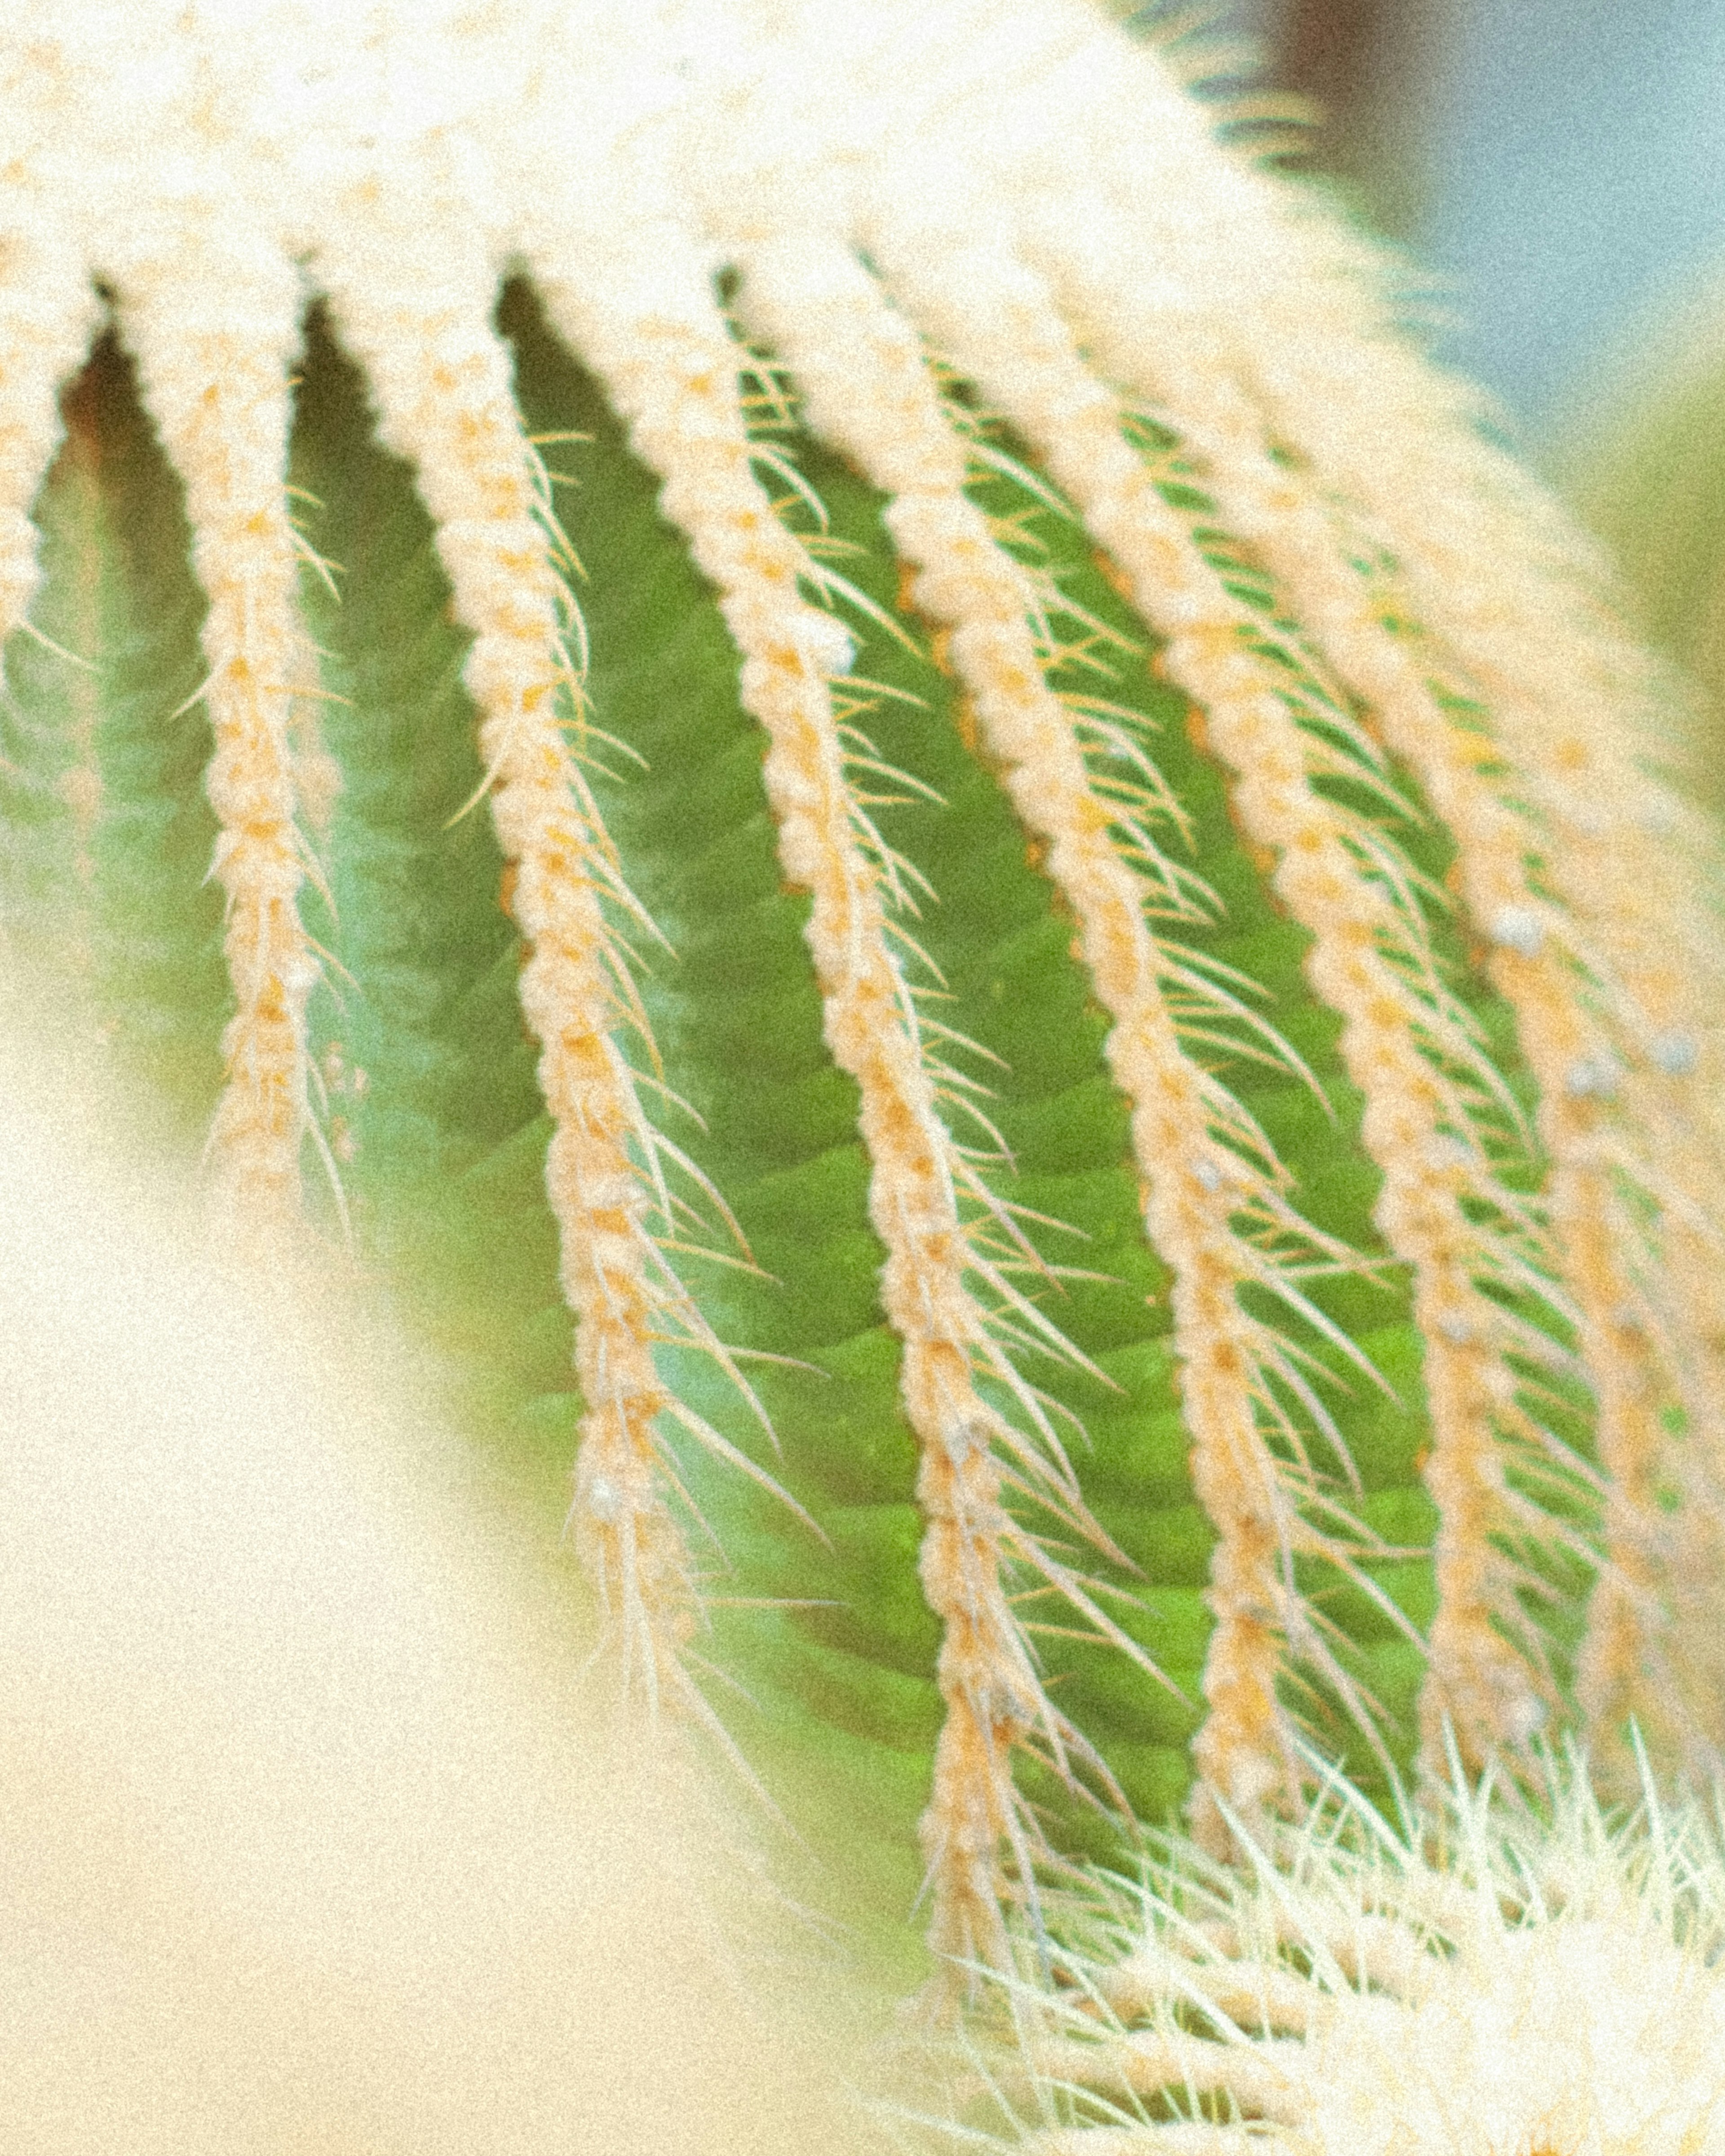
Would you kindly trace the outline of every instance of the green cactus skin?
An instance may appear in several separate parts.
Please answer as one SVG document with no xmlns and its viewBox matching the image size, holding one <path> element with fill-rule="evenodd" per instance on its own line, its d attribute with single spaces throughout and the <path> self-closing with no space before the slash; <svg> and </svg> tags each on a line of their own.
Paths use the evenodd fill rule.
<svg viewBox="0 0 1725 2156">
<path fill-rule="evenodd" d="M 512 319 L 529 336 L 522 395 L 535 433 L 592 435 L 551 448 L 577 552 L 601 501 L 609 572 L 585 597 L 594 719 L 646 761 L 622 761 L 604 804 L 639 893 L 673 947 L 647 983 L 656 1038 L 708 1128 L 690 1140 L 733 1206 L 764 1278 L 710 1269 L 716 1326 L 726 1340 L 811 1363 L 758 1376 L 784 1449 L 785 1485 L 822 1520 L 831 1549 L 726 1475 L 705 1476 L 693 1493 L 734 1568 L 715 1582 L 721 1597 L 831 1599 L 826 1608 L 716 1611 L 716 1658 L 775 1688 L 762 1712 L 728 1708 L 751 1758 L 795 1701 L 856 1746 L 906 1849 L 940 1710 L 931 1676 L 937 1633 L 915 1583 L 914 1447 L 896 1406 L 896 1353 L 879 1317 L 854 1095 L 824 1057 L 795 896 L 779 887 L 752 725 L 737 706 L 722 626 L 602 404 L 515 294 Z M 325 843 L 335 917 L 314 928 L 335 957 L 316 1010 L 318 1059 L 347 1065 L 331 1101 L 354 1141 L 341 1182 L 362 1254 L 411 1279 L 471 1376 L 475 1428 L 519 1450 L 551 1508 L 561 1502 L 578 1411 L 543 1182 L 546 1127 L 515 1000 L 516 938 L 496 897 L 505 865 L 483 817 L 456 818 L 481 776 L 458 674 L 464 646 L 408 475 L 373 443 L 359 383 L 324 336 L 307 355 L 292 467 L 307 539 L 339 569 L 340 605 L 310 573 L 302 596 L 336 703 L 319 715 L 323 743 L 344 776 Z M 12 675 L 12 906 L 41 939 L 77 938 L 123 1055 L 162 1064 L 168 1041 L 202 1045 L 201 1067 L 172 1069 L 196 1125 L 213 1109 L 223 999 L 218 899 L 203 881 L 214 824 L 200 796 L 197 707 L 177 722 L 193 738 L 177 767 L 134 780 L 122 762 L 131 714 L 179 702 L 198 680 L 198 595 L 183 567 L 168 595 L 152 581 L 186 552 L 177 487 L 151 442 L 124 362 L 109 347 L 69 403 L 69 439 L 39 506 L 49 583 L 34 619 L 57 644 L 105 654 L 97 738 L 107 844 L 81 892 L 64 760 L 80 674 L 25 642 Z M 1085 1232 L 1070 1260 L 1117 1278 L 1068 1288 L 1061 1321 L 1123 1389 L 1074 1389 L 1095 1442 L 1104 1521 L 1155 1584 L 1144 1640 L 1191 1691 L 1208 1630 L 1200 1599 L 1209 1539 L 1193 1500 L 1155 1301 L 1161 1284 L 1140 1238 L 1122 1111 L 1098 1067 L 1098 1024 L 999 789 L 966 764 L 944 680 L 880 632 L 858 666 L 918 696 L 880 750 L 945 798 L 924 806 L 916 850 L 943 898 L 923 927 L 969 1029 L 983 1024 L 1009 1063 L 990 1108 L 1014 1150 L 1024 1199 Z M 1113 1676 L 1110 1658 L 1093 1656 L 1086 1681 L 1136 1805 L 1159 1818 L 1184 1794 L 1194 1707 Z M 1415 1421 L 1363 1399 L 1381 1486 L 1409 1490 Z M 824 459 L 815 478 L 836 533 L 862 541 L 875 508 L 852 477 Z M 1263 921 L 1252 963 L 1297 993 L 1298 937 Z M 1331 1127 L 1288 1082 L 1278 1106 L 1322 1161 Z M 1333 1200 L 1338 1228 L 1360 1231 L 1372 1188 L 1356 1164 Z M 1366 1294 L 1364 1312 L 1408 1354 L 1404 1300 Z M 110 613 L 95 624 L 69 572 L 94 556 Z M 1250 887 L 1213 781 L 1206 825 Z M 1178 702 L 1146 680 L 1137 693 L 1171 732 L 1182 723 Z M 893 567 L 877 545 L 862 566 L 891 603 Z M 172 954 L 146 974 L 136 957 L 147 932 Z M 1331 1027 L 1314 1011 L 1310 1054 L 1323 1058 Z M 1417 1508 L 1399 1538 L 1430 1533 Z"/>
<path fill-rule="evenodd" d="M 734 1209 L 759 1272 L 701 1267 L 702 1299 L 726 1342 L 803 1363 L 752 1372 L 784 1450 L 781 1466 L 694 1357 L 687 1378 L 822 1524 L 829 1547 L 740 1477 L 693 1460 L 690 1496 L 715 1531 L 712 1661 L 745 1676 L 754 1703 L 726 1702 L 724 1718 L 752 1761 L 798 1732 L 850 1791 L 902 1895 L 940 1707 L 932 1675 L 938 1630 L 916 1586 L 915 1449 L 896 1402 L 896 1353 L 879 1313 L 853 1088 L 829 1066 L 799 930 L 805 902 L 781 886 L 759 786 L 756 732 L 737 705 L 723 626 L 592 384 L 552 343 L 523 288 L 505 300 L 527 422 L 569 484 L 558 491 L 569 542 L 584 562 L 593 720 L 634 752 L 596 783 L 636 891 L 667 938 L 644 986 L 660 1055 L 705 1126 L 687 1141 Z M 374 443 L 360 382 L 323 330 L 311 341 L 298 396 L 292 470 L 301 529 L 333 573 L 305 572 L 301 599 L 331 697 L 316 722 L 342 782 L 317 844 L 329 893 L 309 918 L 331 957 L 313 1014 L 345 1203 L 362 1259 L 411 1286 L 421 1319 L 464 1370 L 475 1434 L 517 1457 L 550 1512 L 563 1498 L 578 1409 L 543 1183 L 547 1127 L 515 999 L 516 939 L 497 899 L 505 866 L 484 818 L 461 812 L 482 777 L 459 672 L 465 644 L 408 471 Z M 918 701 L 881 702 L 868 723 L 882 758 L 940 798 L 909 797 L 888 828 L 941 894 L 917 928 L 952 998 L 942 1017 L 1001 1056 L 986 1104 L 1016 1163 L 1011 1194 L 1078 1232 L 1041 1238 L 1050 1260 L 1096 1275 L 1048 1291 L 1049 1307 L 1103 1377 L 1056 1379 L 1092 1443 L 1082 1471 L 1099 1518 L 1137 1571 L 1116 1570 L 1133 1632 L 1186 1696 L 1157 1688 L 1104 1648 L 1055 1637 L 1044 1650 L 1066 1711 L 1096 1738 L 1137 1817 L 1165 1820 L 1185 1797 L 1209 1619 L 1202 1599 L 1213 1536 L 1193 1496 L 1166 1336 L 1167 1278 L 1143 1246 L 1123 1110 L 1099 1062 L 1102 1023 L 1065 951 L 1070 937 L 999 791 L 963 747 L 952 691 L 914 613 L 898 612 L 875 498 L 829 454 L 799 437 L 792 444 L 858 582 L 917 649 L 860 619 L 858 672 Z M 68 399 L 69 439 L 38 503 L 47 583 L 33 618 L 56 645 L 100 657 L 95 675 L 23 639 L 11 676 L 8 901 L 21 937 L 88 971 L 119 1057 L 171 1085 L 199 1127 L 213 1109 L 224 991 L 196 704 L 161 723 L 198 684 L 199 611 L 176 483 L 150 439 L 124 358 L 109 344 Z M 1158 762 L 1193 821 L 1192 852 L 1230 911 L 1196 946 L 1249 976 L 1330 1106 L 1288 1070 L 1230 1070 L 1325 1229 L 1368 1249 L 1377 1179 L 1357 1147 L 1358 1102 L 1337 1064 L 1336 1021 L 1303 990 L 1301 933 L 1279 914 L 1230 824 L 1224 783 L 1186 741 L 1183 701 L 1155 680 L 1143 634 L 1090 562 L 1081 535 L 1003 479 L 1000 513 L 1031 511 L 1070 597 L 1119 635 L 1106 690 L 1153 728 Z M 1336 1411 L 1368 1494 L 1361 1515 L 1389 1543 L 1421 1551 L 1434 1522 L 1417 1475 L 1419 1357 L 1404 1282 L 1388 1266 L 1378 1280 L 1325 1283 L 1319 1306 L 1369 1354 L 1399 1398 L 1350 1373 Z M 1363 1595 L 1329 1589 L 1407 1767 L 1420 1656 Z M 1431 1614 L 1430 1563 L 1417 1553 L 1372 1570 L 1416 1625 Z M 70 747 L 101 774 L 100 837 L 80 837 Z M 1065 1804 L 1062 1840 L 1098 1855 L 1117 1846 L 1106 1818 Z M 1477 1004 L 1523 1097 L 1531 1092 L 1500 1006 Z M 1407 834 L 1435 881 L 1448 863 L 1409 815 Z M 315 1207 L 339 1235 L 331 1193 L 310 1178 Z M 1373 1758 L 1356 1731 L 1349 1764 L 1369 1778 Z M 1335 1717 L 1319 1724 L 1345 1756 L 1351 1732 Z"/>
<path fill-rule="evenodd" d="M 241 1206 L 295 1184 L 453 1372 L 475 1440 L 514 1463 L 551 1523 L 568 1503 L 578 1322 L 641 1347 L 651 1319 L 609 1317 L 560 1283 L 651 1192 L 646 1127 L 688 1154 L 665 1259 L 691 1297 L 650 1360 L 667 1405 L 625 1563 L 612 1470 L 588 1465 L 575 1508 L 639 1682 L 683 1698 L 772 1793 L 916 1968 L 904 1917 L 932 1873 L 937 1951 L 999 1960 L 997 1897 L 1023 1896 L 1048 1854 L 1115 1855 L 1133 1822 L 1189 1810 L 1211 1845 L 1297 1803 L 1300 1731 L 1379 1794 L 1440 1753 L 1447 1716 L 1466 1756 L 1579 1712 L 1620 1752 L 1632 1711 L 1692 1768 L 1719 1741 L 1716 1677 L 1686 1629 L 1681 1583 L 1712 1559 L 1721 1330 L 1703 1254 L 1713 1248 L 1710 834 L 1698 835 L 1637 764 L 1645 690 L 1552 515 L 1385 334 L 1346 239 L 1310 240 L 1302 211 L 1225 161 L 1168 90 L 1195 228 L 1250 232 L 1266 270 L 1262 354 L 1245 300 L 1158 344 L 1122 195 L 1074 240 L 1065 317 L 1038 311 L 1065 257 L 1025 209 L 1022 257 L 980 249 L 948 292 L 938 223 L 879 212 L 880 262 L 741 217 L 721 318 L 709 276 L 675 288 L 669 330 L 634 287 L 580 287 L 536 226 L 537 276 L 450 271 L 448 319 L 379 295 L 321 227 L 285 470 L 261 490 L 291 503 L 307 642 L 291 682 L 234 670 L 228 624 L 288 596 L 248 554 L 229 449 L 270 419 L 223 406 L 175 343 L 168 257 L 136 252 L 111 292 L 116 327 L 63 389 L 64 439 L 3 563 L 28 619 L 12 630 L 0 718 L 0 881 L 8 934 L 88 987 L 100 1037 L 124 1070 L 211 1123 Z M 814 703 L 849 721 L 845 872 L 892 896 L 880 945 L 922 1048 L 962 1263 L 887 1246 L 881 1209 L 914 1150 L 895 1080 L 854 1075 L 901 1019 L 860 1039 L 821 924 L 839 844 L 793 860 L 798 785 L 788 742 Z M 636 1195 L 571 1199 L 555 1150 L 588 1111 L 522 936 L 523 876 L 601 897 L 606 1054 L 649 1120 L 618 1146 Z M 1133 963 L 1076 913 L 1081 839 L 1141 870 L 1174 1025 L 1157 1052 L 1233 1136 L 1199 1158 L 1148 1137 L 1148 1081 L 1135 1120 L 1109 1062 Z M 636 908 L 588 819 L 579 844 L 499 838 L 521 793 L 510 716 L 550 704 L 499 685 L 562 553 L 581 618 L 560 727 Z M 968 1407 L 915 1430 L 890 1281 L 908 1266 L 929 1298 L 984 1281 L 993 1200 L 1023 1210 Z M 990 642 L 989 593 L 1029 593 L 1032 670 L 1084 756 L 1088 804 L 1053 836 L 984 705 L 1026 668 Z M 543 526 L 519 507 L 521 434 L 475 387 L 498 293 L 520 427 L 550 469 Z M 273 327 L 234 331 L 276 376 L 295 290 L 276 243 L 227 230 Z M 860 308 L 873 340 L 853 415 L 819 325 Z M 1199 1429 L 1194 1394 L 1235 1387 L 1255 1453 Z M 967 1645 L 965 1560 L 985 1545 L 999 1635 Z M 956 536 L 937 446 L 970 456 L 967 498 L 988 521 Z M 1204 1308 L 1287 1358 L 1251 1384 Z M 765 496 L 711 446 L 746 408 Z M 1086 12 L 1026 3 L 1024 36 L 1093 33 Z M 1175 285 L 1208 259 L 1182 231 L 1151 229 Z M 901 436 L 857 448 L 891 386 L 909 381 Z M 202 790 L 212 728 L 251 773 Z M 751 182 L 776 212 L 795 195 L 762 145 Z M 922 441 L 896 501 L 860 475 Z M 1009 1698 L 1015 1625 L 1040 1666 Z M 1096 279 L 1117 275 L 1117 309 L 1084 318 Z M 198 305 L 218 307 L 220 270 L 198 255 Z M 87 290 L 55 318 L 82 351 Z"/>
</svg>

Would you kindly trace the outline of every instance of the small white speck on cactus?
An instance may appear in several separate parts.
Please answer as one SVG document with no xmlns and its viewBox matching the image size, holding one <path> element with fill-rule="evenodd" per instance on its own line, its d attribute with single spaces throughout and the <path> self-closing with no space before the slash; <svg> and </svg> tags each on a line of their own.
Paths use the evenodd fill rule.
<svg viewBox="0 0 1725 2156">
<path fill-rule="evenodd" d="M 1579 1729 L 1606 1788 L 1638 1789 L 1635 1751 L 1698 1788 L 1725 1762 L 1725 959 L 1719 833 L 1659 775 L 1668 702 L 1590 551 L 1404 333 L 1394 281 L 1369 245 L 1237 149 L 1178 79 L 1179 39 L 1136 40 L 1088 0 L 367 0 L 338 18 L 304 0 L 68 0 L 0 25 L 0 933 L 80 982 L 117 1066 L 172 1068 L 208 1132 L 203 1173 L 226 1219 L 263 1248 L 339 1232 L 465 1373 L 485 1441 L 555 1471 L 626 1715 L 691 1724 L 770 1797 L 778 1740 L 816 1760 L 834 1861 L 920 1903 L 945 1971 L 1010 1970 L 1024 1925 L 1054 1954 L 1062 1865 L 1176 1806 L 1215 1863 L 1304 1848 L 1250 1875 L 1255 1923 L 1296 1903 L 1338 1758 L 1359 1783 L 1539 1773 L 1539 1744 Z M 1536 1922 L 1484 1917 L 1522 1846 L 1458 1789 L 1453 1866 L 1406 1854 L 1394 1922 L 1440 1880 L 1481 1912 L 1384 1990 L 1337 1979 L 1330 1932 L 1262 1979 L 1306 2020 L 1252 2046 L 1163 2016 L 1119 2053 L 1246 2113 L 1060 2126 L 1094 2156 L 1119 2137 L 1224 2150 L 1272 2128 L 1287 2144 L 1527 2155 L 1714 2146 L 1636 2078 L 1635 2056 L 1705 2076 L 1692 2031 L 1639 2020 L 1582 2110 L 1515 2111 L 1546 2056 L 1517 2033 L 1588 2006 L 1602 1956 L 1713 1999 L 1685 1943 L 1579 1889 Z M 1348 2075 L 1417 2035 L 1435 2111 L 1374 2114 Z M 1558 1797 L 1553 1852 L 1584 1840 L 1582 1794 Z"/>
</svg>

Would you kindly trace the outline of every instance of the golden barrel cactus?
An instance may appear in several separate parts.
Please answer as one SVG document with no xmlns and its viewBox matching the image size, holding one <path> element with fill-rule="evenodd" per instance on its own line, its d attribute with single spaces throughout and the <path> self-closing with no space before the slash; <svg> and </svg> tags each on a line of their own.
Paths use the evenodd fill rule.
<svg viewBox="0 0 1725 2156">
<path fill-rule="evenodd" d="M 208 1131 L 203 1172 L 229 1217 L 270 1231 L 304 1214 L 401 1291 L 454 1369 L 473 1426 L 552 1492 L 574 1465 L 568 1532 L 605 1614 L 604 1659 L 642 1711 L 693 1717 L 901 1919 L 921 1877 L 937 1953 L 1004 1970 L 1050 1863 L 1177 1809 L 1219 1859 L 1297 1815 L 1323 1758 L 1362 1780 L 1518 1758 L 1565 1726 L 1619 1773 L 1634 1722 L 1660 1772 L 1711 1773 L 1725 1728 L 1716 1628 L 1724 1317 L 1717 842 L 1658 775 L 1661 703 L 1584 545 L 1404 335 L 1384 267 L 1284 179 L 1224 146 L 1177 64 L 1081 1 L 376 0 L 337 21 L 300 0 L 71 0 L 0 28 L 0 895 L 9 937 L 88 992 L 90 1050 L 191 1106 Z"/>
</svg>

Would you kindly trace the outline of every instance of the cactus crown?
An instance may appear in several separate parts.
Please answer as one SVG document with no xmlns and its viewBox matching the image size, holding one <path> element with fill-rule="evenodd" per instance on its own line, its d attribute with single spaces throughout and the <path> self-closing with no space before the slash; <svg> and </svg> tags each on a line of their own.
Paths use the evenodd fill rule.
<svg viewBox="0 0 1725 2156">
<path fill-rule="evenodd" d="M 1312 1776 L 1301 1732 L 1359 1768 L 1507 1753 L 1577 1715 L 1608 1762 L 1634 1715 L 1668 1763 L 1711 1765 L 1725 1700 L 1686 1604 L 1717 1577 L 1722 980 L 1704 829 L 1652 773 L 1659 706 L 1583 547 L 1399 332 L 1382 267 L 1275 177 L 1228 154 L 1163 59 L 1075 0 L 367 6 L 334 31 L 318 9 L 84 1 L 0 33 L 0 619 L 7 649 L 4 887 L 13 931 L 86 969 L 114 1036 L 213 1099 L 208 1172 L 241 1216 L 295 1214 L 314 1148 L 367 1255 L 439 1255 L 452 1332 L 518 1436 L 578 1437 L 572 1524 L 630 1690 L 726 1730 L 702 1669 L 741 1660 L 773 1715 L 818 1718 L 862 1820 L 916 1806 L 937 1950 L 1006 1966 L 1005 1905 L 1031 1890 L 1067 1784 L 1144 1815 L 1180 1799 L 1211 1848 L 1296 1805 Z"/>
</svg>

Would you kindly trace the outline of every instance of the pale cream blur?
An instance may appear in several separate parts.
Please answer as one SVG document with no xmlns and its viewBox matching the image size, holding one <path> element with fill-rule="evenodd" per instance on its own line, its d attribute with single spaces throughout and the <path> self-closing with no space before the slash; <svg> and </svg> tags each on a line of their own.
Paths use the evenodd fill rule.
<svg viewBox="0 0 1725 2156">
<path fill-rule="evenodd" d="M 464 1458 L 399 1345 L 365 1335 L 337 1300 L 275 1277 L 264 1296 L 208 1254 L 190 1208 L 128 1147 L 108 1147 L 103 1112 L 16 1029 L 0 1051 L 0 2143 L 10 2156 L 778 2156 L 866 2145 L 808 2006 L 832 2025 L 837 1962 L 778 1909 L 742 1830 L 692 1768 L 663 1758 L 651 1789 L 581 1681 L 582 1628 L 569 1585 Z"/>
</svg>

